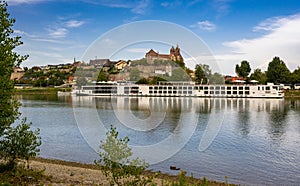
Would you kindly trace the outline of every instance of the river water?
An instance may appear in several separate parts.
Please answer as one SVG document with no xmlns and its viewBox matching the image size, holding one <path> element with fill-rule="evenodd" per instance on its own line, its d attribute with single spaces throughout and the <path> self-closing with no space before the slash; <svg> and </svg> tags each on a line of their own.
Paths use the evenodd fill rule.
<svg viewBox="0 0 300 186">
<path fill-rule="evenodd" d="M 171 174 L 178 174 L 178 171 L 170 170 L 170 166 L 175 166 L 187 171 L 189 175 L 200 178 L 204 176 L 209 179 L 225 181 L 225 175 L 231 183 L 251 185 L 300 185 L 300 99 L 234 99 L 216 98 L 212 99 L 206 98 L 166 98 L 100 97 L 79 97 L 48 95 L 22 95 L 17 96 L 23 105 L 20 109 L 22 116 L 32 123 L 32 128 L 40 128 L 41 132 L 42 142 L 40 157 L 51 158 L 87 163 L 91 163 L 98 158 L 97 152 L 100 141 L 104 139 L 106 130 L 112 125 L 116 127 L 122 137 L 127 136 L 131 139 L 129 143 L 135 155 L 150 163 L 149 169 Z"/>
</svg>

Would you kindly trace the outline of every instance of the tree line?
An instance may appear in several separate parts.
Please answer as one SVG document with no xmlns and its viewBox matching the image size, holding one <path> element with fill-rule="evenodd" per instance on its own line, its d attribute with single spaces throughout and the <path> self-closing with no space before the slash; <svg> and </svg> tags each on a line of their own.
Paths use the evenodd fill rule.
<svg viewBox="0 0 300 186">
<path fill-rule="evenodd" d="M 250 82 L 252 80 L 256 80 L 260 84 L 265 84 L 268 82 L 276 84 L 293 84 L 300 83 L 300 66 L 292 72 L 288 69 L 284 61 L 276 56 L 269 62 L 268 66 L 267 71 L 263 72 L 261 69 L 257 68 L 250 74 L 251 70 L 251 67 L 249 62 L 245 60 L 241 61 L 241 63 L 235 66 L 235 72 L 238 76 L 243 78 L 246 82 Z M 202 84 L 212 83 L 210 84 L 218 83 L 213 76 L 220 77 L 220 74 L 216 73 L 213 75 L 208 65 L 204 64 L 198 64 L 195 68 L 195 82 L 199 84 L 204 83 Z"/>
</svg>

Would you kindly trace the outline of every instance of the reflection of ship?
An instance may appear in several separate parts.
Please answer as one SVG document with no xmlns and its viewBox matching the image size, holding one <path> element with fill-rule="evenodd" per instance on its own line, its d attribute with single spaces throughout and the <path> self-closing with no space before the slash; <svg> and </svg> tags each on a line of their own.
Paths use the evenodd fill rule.
<svg viewBox="0 0 300 186">
<path fill-rule="evenodd" d="M 141 85 L 125 83 L 110 82 L 106 83 L 97 83 L 93 85 L 87 85 L 83 86 L 79 89 L 73 91 L 73 94 L 77 95 L 100 96 L 130 96 L 163 97 L 221 97 L 244 98 L 283 98 L 284 94 L 281 86 L 270 83 L 266 85 L 196 85 L 192 82 L 162 82 L 158 85 Z"/>
</svg>

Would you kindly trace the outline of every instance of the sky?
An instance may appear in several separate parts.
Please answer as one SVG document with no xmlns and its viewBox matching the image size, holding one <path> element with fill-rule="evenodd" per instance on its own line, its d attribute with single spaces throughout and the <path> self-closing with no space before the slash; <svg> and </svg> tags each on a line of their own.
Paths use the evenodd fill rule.
<svg viewBox="0 0 300 186">
<path fill-rule="evenodd" d="M 86 52 L 92 44 L 105 34 L 125 24 L 150 20 L 156 20 L 175 24 L 192 32 L 205 43 L 219 66 L 219 72 L 223 74 L 234 74 L 235 65 L 244 60 L 249 61 L 252 69 L 260 68 L 265 71 L 268 64 L 275 56 L 279 56 L 287 65 L 291 72 L 300 66 L 300 0 L 200 0 L 182 1 L 126 0 L 8 0 L 8 12 L 17 20 L 14 26 L 15 34 L 21 36 L 24 44 L 16 49 L 21 54 L 29 54 L 29 59 L 21 66 L 40 66 L 51 64 L 72 63 L 74 59 L 81 60 Z M 144 51 L 152 48 L 156 50 L 155 46 L 148 43 L 144 46 L 139 45 L 131 49 L 121 57 L 125 59 L 132 58 L 139 59 L 144 57 Z M 201 50 L 198 55 L 193 53 L 193 59 L 199 59 L 196 63 L 210 63 L 201 56 Z M 195 65 L 190 62 L 190 56 L 184 55 L 185 63 L 191 68 Z M 172 35 L 172 30 L 162 29 L 160 33 Z M 169 53 L 167 49 L 160 49 L 160 53 Z M 109 58 L 112 56 L 101 56 L 100 52 L 97 58 Z M 174 45 L 179 44 L 179 47 L 185 45 L 180 43 L 174 43 Z M 186 48 L 181 48 L 183 52 Z"/>
</svg>

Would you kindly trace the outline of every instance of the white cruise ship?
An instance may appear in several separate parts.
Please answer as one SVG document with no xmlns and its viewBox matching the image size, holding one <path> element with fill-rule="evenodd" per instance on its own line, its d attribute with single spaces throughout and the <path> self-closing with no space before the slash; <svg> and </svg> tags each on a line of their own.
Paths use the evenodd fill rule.
<svg viewBox="0 0 300 186">
<path fill-rule="evenodd" d="M 197 85 L 193 82 L 161 82 L 157 85 L 140 85 L 131 83 L 123 82 L 101 82 L 91 85 L 87 85 L 83 86 L 79 89 L 75 89 L 73 92 L 74 95 L 99 96 L 131 96 L 162 97 L 208 97 L 249 98 L 283 98 L 284 94 L 282 90 L 282 86 L 269 83 L 266 85 L 248 85 L 244 84 L 236 85 Z"/>
</svg>

